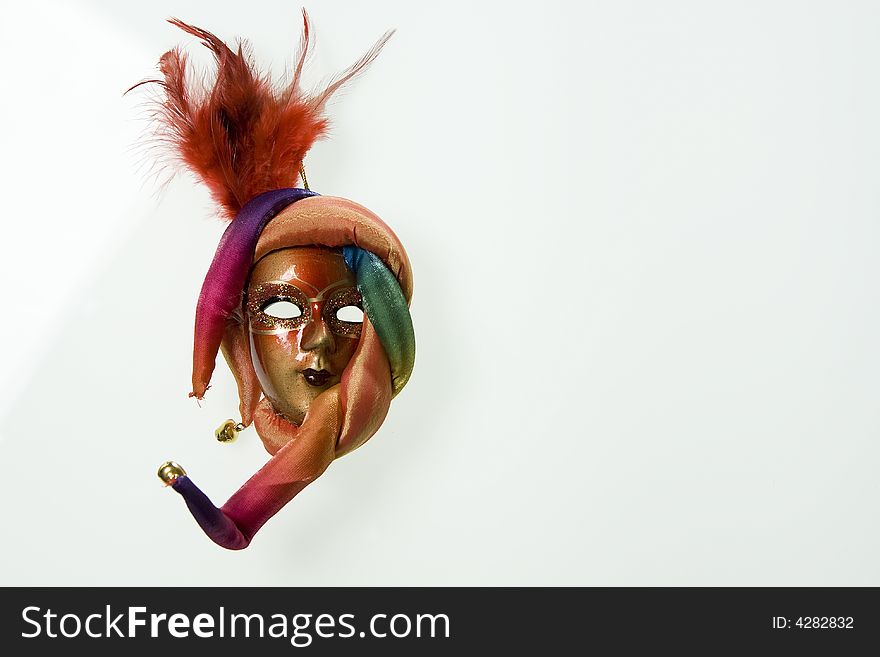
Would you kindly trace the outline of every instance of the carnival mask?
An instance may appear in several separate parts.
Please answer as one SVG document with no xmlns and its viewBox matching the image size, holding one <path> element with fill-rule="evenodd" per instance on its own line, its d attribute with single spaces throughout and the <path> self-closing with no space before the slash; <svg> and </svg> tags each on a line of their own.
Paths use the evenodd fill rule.
<svg viewBox="0 0 880 657">
<path fill-rule="evenodd" d="M 304 11 L 303 35 L 291 83 L 275 90 L 239 47 L 235 52 L 209 32 L 175 20 L 169 22 L 202 40 L 215 56 L 218 77 L 207 89 L 190 80 L 185 57 L 177 48 L 160 58 L 161 80 L 144 81 L 160 85 L 163 93 L 157 108 L 158 135 L 172 146 L 182 162 L 207 184 L 223 216 L 230 220 L 203 284 L 196 310 L 191 396 L 201 399 L 208 389 L 218 352 L 222 351 L 239 387 L 241 422 L 224 422 L 216 437 L 226 442 L 252 423 L 272 458 L 218 509 L 177 463 L 167 461 L 159 470 L 160 479 L 182 495 L 194 518 L 213 542 L 230 549 L 245 548 L 262 525 L 338 458 L 363 444 L 381 427 L 392 399 L 408 381 L 414 364 L 415 339 L 408 307 L 412 292 L 411 268 L 399 239 L 374 213 L 349 200 L 319 195 L 307 188 L 302 162 L 307 151 L 328 127 L 322 111 L 329 96 L 373 61 L 391 34 L 386 34 L 364 57 L 316 94 L 304 95 L 298 83 L 310 46 L 310 24 Z"/>
<path fill-rule="evenodd" d="M 315 247 L 301 247 L 272 252 L 255 264 L 251 274 L 246 303 L 252 362 L 263 393 L 278 413 L 294 424 L 301 424 L 312 401 L 322 392 L 341 382 L 341 376 L 353 355 L 360 338 L 363 318 L 362 300 L 353 275 L 346 266 L 341 252 Z"/>
</svg>

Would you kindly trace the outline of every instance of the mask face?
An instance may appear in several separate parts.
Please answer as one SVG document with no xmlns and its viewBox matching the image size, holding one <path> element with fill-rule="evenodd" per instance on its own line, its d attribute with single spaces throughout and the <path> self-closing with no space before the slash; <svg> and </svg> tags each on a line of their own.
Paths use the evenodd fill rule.
<svg viewBox="0 0 880 657">
<path fill-rule="evenodd" d="M 358 345 L 363 319 L 362 303 L 353 274 L 348 270 L 340 251 L 319 247 L 298 247 L 278 250 L 266 255 L 254 265 L 248 286 L 246 306 L 252 361 L 264 394 L 280 414 L 295 424 L 301 424 L 312 401 L 321 393 L 339 382 Z"/>
</svg>

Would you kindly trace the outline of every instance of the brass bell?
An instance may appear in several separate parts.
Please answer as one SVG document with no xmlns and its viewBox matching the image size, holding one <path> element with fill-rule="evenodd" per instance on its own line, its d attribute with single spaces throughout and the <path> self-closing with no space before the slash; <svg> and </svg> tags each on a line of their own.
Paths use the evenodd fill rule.
<svg viewBox="0 0 880 657">
<path fill-rule="evenodd" d="M 228 419 L 219 426 L 215 431 L 215 436 L 218 441 L 222 443 L 230 443 L 235 441 L 241 431 L 245 428 L 243 424 L 239 423 L 235 423 L 233 419 Z"/>
<path fill-rule="evenodd" d="M 166 484 L 170 484 L 180 477 L 186 476 L 185 470 L 178 463 L 171 461 L 167 461 L 161 465 L 157 473 L 159 478 Z"/>
</svg>

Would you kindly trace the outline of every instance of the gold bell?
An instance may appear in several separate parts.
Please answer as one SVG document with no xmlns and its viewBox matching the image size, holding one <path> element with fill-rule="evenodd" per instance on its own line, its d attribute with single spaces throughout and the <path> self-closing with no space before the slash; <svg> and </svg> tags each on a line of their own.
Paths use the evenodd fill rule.
<svg viewBox="0 0 880 657">
<path fill-rule="evenodd" d="M 235 423 L 233 419 L 228 419 L 219 426 L 215 431 L 215 436 L 218 441 L 222 443 L 230 443 L 235 441 L 241 431 L 245 428 L 243 424 L 239 423 Z"/>
<path fill-rule="evenodd" d="M 180 477 L 186 476 L 185 470 L 178 463 L 171 461 L 167 461 L 161 465 L 157 473 L 159 478 L 166 484 L 170 484 Z"/>
</svg>

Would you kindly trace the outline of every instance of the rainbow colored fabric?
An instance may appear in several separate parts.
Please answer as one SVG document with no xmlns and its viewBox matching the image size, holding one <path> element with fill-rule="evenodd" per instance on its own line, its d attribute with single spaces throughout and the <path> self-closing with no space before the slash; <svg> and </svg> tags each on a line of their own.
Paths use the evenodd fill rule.
<svg viewBox="0 0 880 657">
<path fill-rule="evenodd" d="M 223 235 L 203 286 L 196 314 L 193 378 L 193 395 L 200 398 L 207 389 L 221 342 L 239 385 L 243 409 L 254 418 L 257 430 L 273 457 L 218 509 L 187 475 L 173 481 L 170 486 L 183 497 L 194 519 L 215 543 L 229 549 L 245 549 L 261 526 L 318 476 L 338 457 L 363 444 L 382 424 L 392 398 L 408 383 L 415 362 L 415 336 L 408 303 L 412 290 L 411 270 L 404 249 L 391 230 L 372 213 L 352 202 L 300 189 L 282 189 L 262 194 L 247 203 Z M 254 259 L 274 249 L 315 243 L 342 249 L 347 266 L 353 271 L 364 305 L 365 317 L 360 344 L 339 385 L 318 396 L 301 427 L 280 418 L 265 398 L 260 401 L 252 370 L 241 339 L 230 341 L 230 318 L 240 308 L 243 290 Z"/>
</svg>

